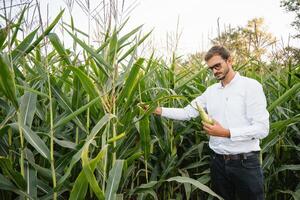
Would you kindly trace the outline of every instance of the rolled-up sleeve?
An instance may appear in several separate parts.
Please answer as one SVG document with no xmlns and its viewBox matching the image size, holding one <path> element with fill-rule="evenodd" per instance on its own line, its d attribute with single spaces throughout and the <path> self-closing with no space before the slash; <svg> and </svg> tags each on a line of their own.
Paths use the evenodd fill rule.
<svg viewBox="0 0 300 200">
<path fill-rule="evenodd" d="M 260 83 L 254 80 L 251 84 L 247 85 L 246 98 L 246 117 L 249 122 L 249 126 L 238 127 L 230 128 L 229 126 L 230 133 L 230 137 L 232 141 L 239 141 L 253 139 L 261 139 L 267 136 L 269 131 L 269 114 L 267 110 L 267 104 L 265 95 L 262 87 Z"/>
</svg>

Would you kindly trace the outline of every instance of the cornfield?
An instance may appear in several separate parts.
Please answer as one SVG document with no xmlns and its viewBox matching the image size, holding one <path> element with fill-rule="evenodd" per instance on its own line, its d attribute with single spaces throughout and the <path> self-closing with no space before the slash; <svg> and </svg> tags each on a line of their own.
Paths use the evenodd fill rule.
<svg viewBox="0 0 300 200">
<path fill-rule="evenodd" d="M 215 81 L 204 65 L 199 62 L 182 63 L 175 53 L 170 63 L 161 58 L 156 58 L 154 53 L 148 57 L 138 56 L 137 51 L 152 32 L 141 35 L 142 26 L 123 34 L 122 30 L 126 25 L 126 21 L 119 26 L 107 28 L 102 42 L 97 46 L 86 43 L 88 34 L 84 33 L 73 23 L 59 23 L 65 11 L 61 11 L 46 27 L 40 26 L 25 36 L 21 27 L 27 7 L 25 7 L 16 22 L 6 19 L 6 25 L 0 29 L 0 191 L 0 199 L 6 200 L 13 199 L 130 199 L 204 199 L 221 198 L 210 189 L 208 138 L 203 131 L 198 118 L 188 122 L 171 121 L 151 114 L 157 105 L 169 107 L 183 107 Z M 267 98 L 270 115 L 271 127 L 269 135 L 261 141 L 261 156 L 265 179 L 266 199 L 300 199 L 300 166 L 300 122 L 300 65 L 289 62 L 281 64 L 275 62 L 265 63 L 254 60 L 242 66 L 233 66 L 243 75 L 254 78 L 262 83 Z M 64 43 L 53 29 L 59 25 L 79 48 L 65 48 Z M 140 104 L 149 104 L 149 109 L 145 111 Z"/>
</svg>

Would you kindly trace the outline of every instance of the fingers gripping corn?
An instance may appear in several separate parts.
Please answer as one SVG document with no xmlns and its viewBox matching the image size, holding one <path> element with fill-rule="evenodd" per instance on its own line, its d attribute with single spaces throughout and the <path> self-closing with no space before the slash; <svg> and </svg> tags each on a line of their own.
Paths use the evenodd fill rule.
<svg viewBox="0 0 300 200">
<path fill-rule="evenodd" d="M 214 122 L 208 115 L 205 111 L 202 106 L 196 103 L 197 109 L 202 120 L 202 121 L 210 124 L 214 124 Z"/>
</svg>

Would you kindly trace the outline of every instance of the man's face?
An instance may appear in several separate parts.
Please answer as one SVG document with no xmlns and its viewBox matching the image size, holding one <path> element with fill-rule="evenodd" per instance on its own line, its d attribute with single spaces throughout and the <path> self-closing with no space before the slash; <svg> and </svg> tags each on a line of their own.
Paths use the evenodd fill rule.
<svg viewBox="0 0 300 200">
<path fill-rule="evenodd" d="M 211 70 L 215 77 L 219 80 L 223 80 L 226 76 L 228 73 L 230 69 L 229 66 L 231 66 L 231 61 L 230 59 L 226 60 L 224 60 L 221 56 L 217 55 L 215 55 L 207 61 L 207 63 L 209 70 Z"/>
</svg>

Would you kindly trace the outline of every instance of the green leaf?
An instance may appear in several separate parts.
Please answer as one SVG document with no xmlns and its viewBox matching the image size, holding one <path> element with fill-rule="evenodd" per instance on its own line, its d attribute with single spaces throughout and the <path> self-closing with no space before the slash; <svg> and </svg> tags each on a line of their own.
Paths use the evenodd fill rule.
<svg viewBox="0 0 300 200">
<path fill-rule="evenodd" d="M 149 116 L 145 116 L 139 121 L 138 122 L 139 131 L 141 142 L 141 147 L 144 153 L 144 157 L 147 161 L 150 155 L 151 143 L 150 129 L 149 120 Z M 141 107 L 140 110 L 141 115 L 143 115 L 145 112 Z"/>
<path fill-rule="evenodd" d="M 49 38 L 51 43 L 55 49 L 61 57 L 63 60 L 67 65 L 71 65 L 71 62 L 69 56 L 66 51 L 66 50 L 59 39 L 59 38 L 56 33 L 51 33 L 48 35 L 48 39 Z"/>
<path fill-rule="evenodd" d="M 60 104 L 62 108 L 66 110 L 68 114 L 73 113 L 75 113 L 74 112 L 71 107 L 71 104 L 66 96 L 61 90 L 61 89 L 56 86 L 51 86 L 54 94 L 58 103 Z M 76 115 L 74 121 L 82 130 L 86 132 L 86 129 L 82 123 Z"/>
<path fill-rule="evenodd" d="M 5 27 L 5 28 L 0 29 L 0 49 L 2 49 L 2 47 L 7 37 L 9 29 L 8 31 L 8 28 Z"/>
<path fill-rule="evenodd" d="M 110 39 L 109 48 L 109 54 L 108 58 L 110 65 L 114 65 L 118 50 L 118 46 L 119 46 L 118 42 L 117 33 L 118 32 L 114 31 Z"/>
<path fill-rule="evenodd" d="M 184 183 L 185 193 L 187 199 L 190 199 L 191 191 L 191 184 L 189 183 Z M 189 175 L 187 171 L 188 170 L 180 170 L 179 168 L 179 173 L 180 173 L 182 177 L 189 177 Z"/>
<path fill-rule="evenodd" d="M 85 175 L 83 171 L 81 171 L 74 184 L 72 190 L 70 194 L 69 200 L 73 200 L 74 199 L 79 200 L 83 200 L 85 199 L 88 187 L 88 180 L 87 180 Z"/>
<path fill-rule="evenodd" d="M 29 4 L 25 5 L 21 13 L 16 26 L 11 38 L 11 43 L 12 45 L 15 40 L 17 36 L 19 29 L 20 31 L 20 26 L 21 26 L 24 15 L 26 10 L 28 10 L 28 8 Z"/>
<path fill-rule="evenodd" d="M 86 139 L 86 140 L 83 147 L 73 156 L 70 163 L 68 168 L 62 178 L 59 180 L 58 185 L 61 185 L 67 178 L 70 174 L 72 169 L 76 163 L 80 160 L 83 150 L 87 145 L 88 147 L 98 133 L 108 122 L 110 120 L 115 117 L 114 115 L 110 114 L 105 114 L 100 120 L 93 128 L 91 132 Z"/>
<path fill-rule="evenodd" d="M 58 127 L 67 123 L 73 119 L 78 115 L 83 112 L 88 108 L 94 104 L 99 101 L 100 97 L 98 97 L 92 100 L 88 103 L 78 109 L 72 113 L 58 121 L 54 126 L 54 130 L 55 129 Z"/>
<path fill-rule="evenodd" d="M 114 142 L 124 137 L 125 137 L 126 133 L 125 135 L 125 132 L 122 133 L 117 135 L 117 136 L 111 138 L 106 142 L 109 144 Z"/>
<path fill-rule="evenodd" d="M 217 198 L 222 200 L 223 198 L 218 195 L 210 189 L 210 188 L 203 184 L 198 181 L 188 177 L 184 177 L 176 176 L 177 177 L 173 177 L 166 180 L 169 182 L 174 181 L 181 183 L 189 183 L 193 185 L 199 189 Z"/>
<path fill-rule="evenodd" d="M 22 90 L 28 91 L 37 95 L 39 95 L 43 97 L 49 98 L 50 97 L 46 94 L 41 92 L 29 87 L 23 86 L 16 84 L 16 87 L 19 88 L 24 89 Z"/>
<path fill-rule="evenodd" d="M 11 161 L 7 158 L 0 156 L 0 166 L 4 175 L 8 176 L 15 184 L 17 187 L 23 190 L 27 189 L 26 188 L 26 182 L 20 173 L 13 169 L 13 167 Z"/>
<path fill-rule="evenodd" d="M 116 160 L 116 161 L 113 167 L 110 171 L 108 180 L 107 185 L 107 187 L 105 193 L 105 199 L 108 200 L 116 200 L 116 194 L 119 187 L 119 185 L 121 178 L 124 161 L 125 160 Z"/>
<path fill-rule="evenodd" d="M 97 88 L 94 84 L 90 77 L 89 77 L 80 69 L 76 67 L 70 66 L 69 67 L 76 75 L 80 80 L 82 85 L 87 93 L 89 94 L 92 99 L 93 99 L 99 96 L 99 93 Z"/>
<path fill-rule="evenodd" d="M 28 126 L 30 129 L 36 110 L 37 95 L 33 93 L 29 92 L 25 92 L 21 99 L 20 109 L 20 113 L 21 119 L 23 124 Z"/>
<path fill-rule="evenodd" d="M 84 145 L 86 146 L 90 144 L 94 139 L 95 137 L 98 133 L 111 119 L 116 117 L 115 115 L 109 114 L 105 114 L 98 122 L 93 128 L 91 131 L 91 132 L 88 136 Z"/>
<path fill-rule="evenodd" d="M 26 49 L 25 54 L 25 55 L 31 52 L 44 38 L 44 37 L 50 33 L 54 27 L 58 22 L 62 16 L 64 12 L 64 10 L 62 10 L 56 17 L 53 21 L 45 30 L 42 34 L 42 35 L 37 38 L 31 45 L 30 47 Z"/>
<path fill-rule="evenodd" d="M 294 165 L 283 165 L 281 166 L 277 169 L 276 170 L 274 173 L 277 173 L 287 170 L 297 171 L 300 170 L 300 164 L 296 164 Z"/>
<path fill-rule="evenodd" d="M 60 140 L 56 138 L 54 138 L 55 143 L 56 143 L 62 147 L 71 149 L 75 150 L 76 148 L 76 144 L 70 141 L 66 140 Z"/>
<path fill-rule="evenodd" d="M 138 46 L 143 43 L 146 39 L 151 33 L 152 31 L 150 32 L 144 36 L 141 40 L 139 40 L 137 44 L 130 48 L 118 61 L 119 64 L 123 59 L 124 59 L 130 54 L 135 51 Z"/>
<path fill-rule="evenodd" d="M 295 95 L 298 91 L 300 87 L 300 83 L 298 83 L 293 86 L 293 87 L 288 90 L 276 100 L 268 107 L 268 111 L 270 112 L 272 111 L 278 106 L 285 102 L 289 99 L 294 97 L 294 93 Z"/>
<path fill-rule="evenodd" d="M 38 30 L 38 27 L 37 29 L 33 31 L 27 36 L 22 41 L 11 53 L 12 60 L 15 62 L 16 60 L 24 55 L 25 55 L 26 50 L 29 48 Z"/>
<path fill-rule="evenodd" d="M 5 190 L 14 190 L 18 189 L 16 187 L 11 181 L 1 174 L 0 175 L 0 189 Z"/>
<path fill-rule="evenodd" d="M 99 65 L 101 71 L 107 76 L 109 76 L 108 71 L 107 73 L 107 69 L 111 69 L 111 68 L 102 57 L 100 54 L 98 54 L 90 47 L 82 41 L 76 36 L 74 35 L 66 29 L 65 29 L 75 41 L 81 45 L 83 49 L 93 56 L 95 59 L 95 60 Z"/>
<path fill-rule="evenodd" d="M 155 185 L 164 181 L 151 181 L 145 184 L 143 184 L 137 187 L 130 192 L 130 194 L 137 193 L 141 193 L 149 189 L 154 188 Z"/>
<path fill-rule="evenodd" d="M 16 95 L 16 88 L 15 84 L 14 75 L 13 71 L 11 69 L 9 60 L 6 54 L 0 53 L 0 92 L 2 92 L 6 97 L 8 99 L 12 102 L 16 109 L 19 107 Z"/>
<path fill-rule="evenodd" d="M 106 115 L 102 117 L 100 121 L 95 125 L 91 132 L 88 136 L 84 145 L 82 152 L 81 158 L 82 160 L 84 173 L 88 181 L 90 186 L 98 198 L 99 199 L 104 199 L 104 194 L 102 190 L 100 188 L 97 182 L 90 165 L 89 166 L 88 153 L 89 145 L 91 144 L 95 137 L 104 126 L 105 125 L 110 121 L 110 119 L 114 117 L 114 115 L 108 114 L 106 114 Z"/>
<path fill-rule="evenodd" d="M 139 58 L 136 62 L 132 67 L 128 76 L 126 79 L 124 87 L 121 92 L 118 98 L 118 105 L 119 103 L 119 106 L 126 97 L 128 99 L 132 94 L 135 87 L 138 82 L 139 78 L 139 72 L 142 65 L 144 61 L 144 59 L 143 58 Z"/>
<path fill-rule="evenodd" d="M 119 41 L 120 45 L 121 45 L 125 42 L 132 36 L 136 33 L 141 29 L 143 25 L 139 26 L 128 33 L 120 38 Z"/>
<path fill-rule="evenodd" d="M 72 31 L 75 31 L 81 34 L 86 37 L 89 37 L 89 35 L 79 29 L 75 28 L 74 25 L 73 21 L 73 17 L 71 15 L 71 25 L 67 24 L 68 23 L 63 22 L 63 25 L 66 25 L 72 29 Z"/>
<path fill-rule="evenodd" d="M 76 199 L 77 200 L 85 199 L 88 187 L 88 181 L 83 170 L 82 170 L 79 175 L 76 179 L 69 197 L 70 200 Z M 105 145 L 101 150 L 96 157 L 89 162 L 90 168 L 93 173 L 96 168 L 97 164 L 101 161 L 106 154 L 108 145 Z"/>
<path fill-rule="evenodd" d="M 27 193 L 32 197 L 36 199 L 37 199 L 37 172 L 34 168 L 30 166 L 28 162 L 27 162 L 25 166 L 25 170 L 27 187 Z"/>
<path fill-rule="evenodd" d="M 285 120 L 281 120 L 276 122 L 271 123 L 271 130 L 267 137 L 262 140 L 261 148 L 263 153 L 265 152 L 276 144 L 278 140 L 279 140 L 282 138 L 282 134 L 278 134 L 279 131 L 280 133 L 282 129 L 285 129 L 290 126 L 296 123 L 299 123 L 300 121 L 300 116 L 298 115 L 295 116 Z"/>
<path fill-rule="evenodd" d="M 20 124 L 22 129 L 24 133 L 25 139 L 39 152 L 42 156 L 50 161 L 50 152 L 48 148 L 44 142 L 35 132 L 31 130 L 28 126 Z"/>
<path fill-rule="evenodd" d="M 289 194 L 293 197 L 294 200 L 299 200 L 300 198 L 300 189 L 298 189 L 294 192 L 289 190 L 277 190 L 282 193 Z"/>
<path fill-rule="evenodd" d="M 89 184 L 93 191 L 96 195 L 99 200 L 104 200 L 104 194 L 102 190 L 100 188 L 91 168 L 91 167 L 89 164 L 88 155 L 89 151 L 88 149 L 89 145 L 86 145 L 83 150 L 82 153 L 81 157 L 82 161 L 82 165 L 85 176 L 89 183 Z"/>
<path fill-rule="evenodd" d="M 0 189 L 2 190 L 6 190 L 11 191 L 21 196 L 25 196 L 30 199 L 34 199 L 32 198 L 27 194 L 23 191 L 17 188 L 11 181 L 1 174 L 0 175 Z"/>
</svg>

